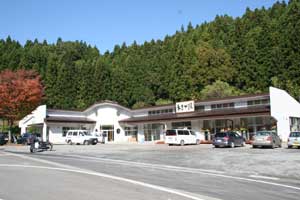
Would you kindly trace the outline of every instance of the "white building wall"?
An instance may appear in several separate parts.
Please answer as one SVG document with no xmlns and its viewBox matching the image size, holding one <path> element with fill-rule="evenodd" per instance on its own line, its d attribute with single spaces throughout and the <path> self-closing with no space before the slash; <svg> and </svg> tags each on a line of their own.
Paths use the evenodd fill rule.
<svg viewBox="0 0 300 200">
<path fill-rule="evenodd" d="M 203 120 L 192 120 L 191 122 L 192 130 L 195 131 L 195 132 L 198 136 L 201 141 L 204 141 L 204 132 L 202 131 L 203 125 Z"/>
<path fill-rule="evenodd" d="M 32 112 L 32 113 L 26 116 L 21 120 L 19 122 L 19 126 L 21 129 L 21 134 L 24 134 L 26 131 L 26 127 L 27 129 L 28 125 L 35 124 L 43 124 L 44 122 L 44 120 L 47 114 L 46 113 L 46 105 L 42 105 L 38 107 Z M 44 133 L 43 134 L 44 136 Z"/>
<path fill-rule="evenodd" d="M 53 124 L 49 125 L 48 124 L 49 134 L 49 141 L 55 144 L 65 144 L 65 137 L 62 137 L 62 126 Z"/>
<path fill-rule="evenodd" d="M 289 118 L 292 117 L 300 117 L 300 105 L 298 101 L 297 101 L 292 97 L 285 91 L 277 88 L 271 87 L 270 88 L 270 98 L 271 112 L 271 116 L 275 118 L 277 121 L 277 130 L 278 134 L 282 139 L 282 140 L 286 142 L 288 138 L 290 131 L 290 122 Z"/>
<path fill-rule="evenodd" d="M 108 105 L 99 105 L 99 106 L 95 108 L 87 114 L 87 118 L 97 121 L 93 131 L 97 128 L 99 132 L 101 126 L 110 125 L 110 126 L 114 126 L 114 142 L 128 142 L 130 136 L 125 136 L 125 132 L 124 127 L 122 127 L 119 123 L 120 120 L 126 119 L 130 117 L 130 113 L 124 109 L 120 107 L 112 105 L 106 104 Z M 117 133 L 117 131 L 119 128 L 121 132 Z"/>
</svg>

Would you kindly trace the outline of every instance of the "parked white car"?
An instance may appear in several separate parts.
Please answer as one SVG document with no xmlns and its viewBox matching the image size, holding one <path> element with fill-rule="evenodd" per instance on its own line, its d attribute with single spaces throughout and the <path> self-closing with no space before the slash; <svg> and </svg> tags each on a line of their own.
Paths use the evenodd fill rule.
<svg viewBox="0 0 300 200">
<path fill-rule="evenodd" d="M 290 148 L 295 147 L 300 148 L 300 132 L 291 132 L 288 139 L 288 148 Z"/>
<path fill-rule="evenodd" d="M 93 136 L 86 130 L 69 130 L 66 135 L 66 139 L 65 141 L 69 144 L 82 144 L 87 145 L 91 144 L 94 145 L 98 143 L 98 139 L 94 136 Z"/>
<path fill-rule="evenodd" d="M 177 144 L 175 145 L 180 145 L 182 146 L 186 144 L 200 144 L 200 135 L 195 133 L 196 132 L 186 129 L 169 129 L 171 130 L 167 130 L 165 134 L 165 143 L 170 145 Z"/>
</svg>

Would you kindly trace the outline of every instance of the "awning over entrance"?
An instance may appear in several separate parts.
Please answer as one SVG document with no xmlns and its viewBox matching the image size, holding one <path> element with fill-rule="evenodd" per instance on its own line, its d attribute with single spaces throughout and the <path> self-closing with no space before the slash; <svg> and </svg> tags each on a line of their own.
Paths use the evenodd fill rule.
<svg viewBox="0 0 300 200">
<path fill-rule="evenodd" d="M 253 116 L 270 115 L 270 106 L 252 106 L 254 107 L 241 108 L 227 109 L 208 111 L 204 111 L 188 113 L 180 114 L 174 114 L 156 115 L 140 117 L 134 117 L 126 119 L 119 121 L 121 123 L 135 123 L 156 122 L 160 122 L 181 120 L 192 119 L 208 119 L 225 118 L 240 117 L 249 116 Z"/>
<path fill-rule="evenodd" d="M 63 123 L 78 123 L 91 124 L 95 124 L 96 122 L 96 121 L 88 119 L 84 117 L 61 117 L 47 116 L 45 120 L 45 122 Z"/>
</svg>

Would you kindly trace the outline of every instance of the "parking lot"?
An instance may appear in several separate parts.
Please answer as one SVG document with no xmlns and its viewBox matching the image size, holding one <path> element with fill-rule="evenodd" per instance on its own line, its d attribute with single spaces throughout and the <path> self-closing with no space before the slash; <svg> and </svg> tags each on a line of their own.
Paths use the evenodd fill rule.
<svg viewBox="0 0 300 200">
<path fill-rule="evenodd" d="M 254 149 L 250 146 L 231 148 L 214 148 L 209 144 L 177 146 L 170 146 L 163 144 L 99 144 L 95 145 L 54 145 L 54 150 L 34 153 L 29 153 L 29 146 L 0 146 L 0 177 L 0 187 L 7 189 L 0 192 L 0 199 L 27 199 L 17 195 L 13 195 L 12 190 L 18 190 L 26 194 L 36 187 L 44 187 L 37 191 L 34 199 L 38 199 L 44 195 L 42 191 L 47 189 L 49 193 L 45 199 L 58 199 L 62 197 L 72 200 L 81 199 L 81 195 L 86 195 L 86 199 L 96 199 L 99 195 L 106 199 L 117 199 L 122 196 L 126 199 L 139 199 L 145 195 L 145 199 L 192 199 L 201 200 L 206 199 L 210 200 L 223 199 L 296 199 L 300 191 L 300 149 L 279 148 L 271 149 Z M 86 185 L 92 183 L 91 187 L 75 187 L 79 179 Z M 47 183 L 40 186 L 37 181 L 49 176 Z M 27 179 L 26 185 L 17 181 L 19 176 Z M 14 188 L 7 187 L 8 183 L 18 182 Z M 56 180 L 62 180 L 60 187 L 52 187 L 58 184 Z M 20 174 L 14 177 L 9 174 Z M 275 196 L 274 191 L 278 191 Z"/>
<path fill-rule="evenodd" d="M 211 170 L 233 175 L 244 176 L 264 176 L 276 178 L 287 178 L 300 181 L 300 149 L 287 149 L 285 145 L 281 148 L 270 149 L 266 148 L 253 149 L 250 144 L 244 147 L 228 148 L 213 148 L 210 144 L 175 146 L 169 146 L 162 144 L 158 145 L 152 144 L 99 144 L 94 146 L 76 145 L 54 145 L 54 151 L 50 151 L 37 153 L 39 155 L 68 155 L 94 157 L 101 158 L 130 161 L 134 162 L 186 167 L 207 170 Z M 16 147 L 5 147 L 6 151 L 16 152 L 29 153 L 29 147 L 25 146 L 18 146 Z"/>
</svg>

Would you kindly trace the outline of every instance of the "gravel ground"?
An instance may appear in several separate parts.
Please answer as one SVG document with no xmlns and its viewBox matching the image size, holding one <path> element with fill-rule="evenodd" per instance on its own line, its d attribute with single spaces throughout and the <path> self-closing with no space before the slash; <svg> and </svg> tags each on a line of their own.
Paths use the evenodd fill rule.
<svg viewBox="0 0 300 200">
<path fill-rule="evenodd" d="M 215 170 L 225 172 L 234 175 L 259 175 L 293 179 L 300 180 L 300 149 L 287 149 L 286 147 L 274 149 L 269 149 L 265 148 L 261 149 L 253 149 L 249 144 L 245 147 L 227 148 L 213 148 L 212 145 L 207 144 L 183 146 L 174 146 L 147 144 L 99 144 L 94 146 L 72 145 L 55 145 L 53 152 L 42 152 L 37 154 L 44 155 L 52 155 L 65 156 L 74 155 L 89 156 L 114 159 L 155 164 L 159 164 L 179 166 L 209 170 Z M 0 149 L 15 152 L 29 153 L 29 146 L 2 146 Z"/>
</svg>

